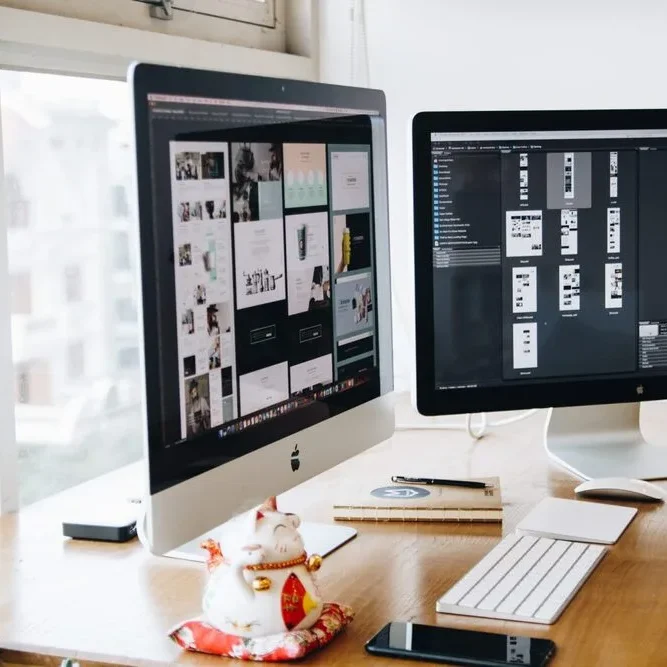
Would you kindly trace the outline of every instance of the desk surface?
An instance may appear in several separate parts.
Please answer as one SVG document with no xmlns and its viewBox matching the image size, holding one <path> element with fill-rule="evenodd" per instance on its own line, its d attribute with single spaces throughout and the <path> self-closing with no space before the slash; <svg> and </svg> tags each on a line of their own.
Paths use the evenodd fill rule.
<svg viewBox="0 0 667 667">
<path fill-rule="evenodd" d="M 475 444 L 464 433 L 449 431 L 407 431 L 287 493 L 281 505 L 309 520 L 330 520 L 330 502 L 338 479 L 363 476 L 369 469 L 389 475 L 431 473 L 442 477 L 500 475 L 506 512 L 503 526 L 484 524 L 357 524 L 359 537 L 326 559 L 317 579 L 326 598 L 351 604 L 357 615 L 350 627 L 329 648 L 308 658 L 307 664 L 347 667 L 356 664 L 389 666 L 388 661 L 365 654 L 363 643 L 391 619 L 552 638 L 559 648 L 553 666 L 664 665 L 664 638 L 667 625 L 667 506 L 639 504 L 640 513 L 556 623 L 550 627 L 435 614 L 435 601 L 506 534 L 544 495 L 571 497 L 576 480 L 548 462 L 540 442 L 545 415 L 543 411 L 525 421 L 499 430 Z M 143 551 L 139 544 L 113 545 L 68 542 L 60 536 L 59 514 L 80 491 L 71 491 L 0 519 L 0 657 L 12 663 L 55 664 L 37 656 L 65 656 L 119 665 L 220 665 L 220 659 L 181 652 L 165 635 L 179 621 L 198 614 L 202 589 L 207 576 L 203 565 L 154 557 Z M 644 410 L 645 435 L 658 442 L 667 422 L 665 406 L 658 402 Z M 417 664 L 393 660 L 391 666 Z M 123 480 L 119 472 L 108 481 Z"/>
</svg>

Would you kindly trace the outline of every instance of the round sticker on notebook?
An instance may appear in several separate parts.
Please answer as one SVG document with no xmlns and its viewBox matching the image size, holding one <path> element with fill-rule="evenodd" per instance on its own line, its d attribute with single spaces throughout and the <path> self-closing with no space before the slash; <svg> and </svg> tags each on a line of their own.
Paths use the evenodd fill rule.
<svg viewBox="0 0 667 667">
<path fill-rule="evenodd" d="M 414 500 L 412 499 L 422 498 L 430 495 L 430 491 L 421 487 L 407 486 L 388 486 L 377 488 L 371 491 L 371 495 L 378 498 L 389 499 Z"/>
</svg>

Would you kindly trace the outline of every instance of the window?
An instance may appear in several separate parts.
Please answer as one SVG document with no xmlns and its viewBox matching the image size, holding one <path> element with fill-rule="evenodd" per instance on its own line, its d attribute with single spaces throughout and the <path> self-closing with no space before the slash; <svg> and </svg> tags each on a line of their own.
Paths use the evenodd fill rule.
<svg viewBox="0 0 667 667">
<path fill-rule="evenodd" d="M 14 229 L 27 227 L 29 223 L 29 212 L 28 201 L 23 198 L 20 186 L 18 180 L 14 174 L 8 173 L 5 177 L 5 187 L 7 206 L 7 223 L 8 227 Z"/>
<path fill-rule="evenodd" d="M 121 298 L 116 300 L 115 305 L 116 316 L 120 322 L 132 323 L 137 321 L 137 309 L 134 300 L 130 298 Z"/>
<path fill-rule="evenodd" d="M 47 405 L 51 403 L 51 381 L 49 363 L 45 360 L 31 360 L 26 362 L 20 363 L 15 365 L 15 400 L 17 404 L 36 405 Z"/>
<path fill-rule="evenodd" d="M 129 270 L 131 267 L 130 246 L 129 235 L 125 232 L 115 232 L 113 236 L 113 243 L 112 247 L 113 257 L 113 268 L 119 270 Z"/>
<path fill-rule="evenodd" d="M 30 376 L 28 371 L 25 367 L 25 365 L 15 367 L 15 402 L 25 404 L 30 403 L 31 394 L 30 393 Z"/>
<path fill-rule="evenodd" d="M 124 369 L 131 369 L 138 368 L 139 364 L 139 352 L 138 347 L 132 347 L 119 350 L 118 357 L 118 367 Z"/>
<path fill-rule="evenodd" d="M 275 27 L 275 7 L 274 0 L 175 0 L 173 4 L 177 11 L 185 12 L 238 21 L 269 27 Z"/>
<path fill-rule="evenodd" d="M 112 213 L 115 217 L 124 218 L 129 217 L 130 212 L 126 188 L 122 185 L 114 185 L 111 190 L 111 203 Z"/>
<path fill-rule="evenodd" d="M 68 344 L 67 353 L 67 373 L 70 380 L 76 380 L 80 378 L 84 375 L 85 365 L 85 348 L 83 342 L 80 341 Z"/>
<path fill-rule="evenodd" d="M 131 142 L 131 120 L 127 86 L 124 82 L 13 71 L 0 69 L 0 111 L 2 115 L 2 162 L 8 201 L 25 201 L 29 224 L 18 234 L 10 227 L 7 232 L 11 298 L 12 320 L 12 358 L 14 367 L 16 440 L 18 445 L 20 502 L 23 506 L 141 458 L 143 437 L 138 359 L 138 327 L 120 321 L 117 308 L 129 319 L 138 289 L 133 273 L 121 286 L 129 302 L 118 307 L 119 287 L 109 266 L 112 261 L 125 267 L 137 252 L 134 233 L 124 233 L 115 250 L 110 241 L 117 230 L 121 195 L 108 196 L 116 184 L 131 182 L 133 164 L 123 146 Z M 85 309 L 67 306 L 85 302 Z"/>
<path fill-rule="evenodd" d="M 78 266 L 69 266 L 64 269 L 65 293 L 66 301 L 69 303 L 78 302 L 82 300 L 82 282 L 81 271 Z"/>
<path fill-rule="evenodd" d="M 31 294 L 30 273 L 21 273 L 19 274 L 14 274 L 10 276 L 10 310 L 11 314 L 29 315 L 31 311 Z"/>
<path fill-rule="evenodd" d="M 286 4 L 297 0 L 199 0 L 173 0 L 172 20 L 162 21 L 151 17 L 151 8 L 145 0 L 110 0 L 106 2 L 86 0 L 61 0 L 57 2 L 46 0 L 20 0 L 21 9 L 58 14 L 84 20 L 123 26 L 157 32 L 166 32 L 170 34 L 266 50 L 285 51 L 285 28 Z"/>
</svg>

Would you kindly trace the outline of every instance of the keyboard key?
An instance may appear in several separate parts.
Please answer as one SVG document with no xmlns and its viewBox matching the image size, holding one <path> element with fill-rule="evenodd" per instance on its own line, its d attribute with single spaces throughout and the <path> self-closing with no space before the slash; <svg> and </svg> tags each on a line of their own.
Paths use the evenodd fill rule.
<svg viewBox="0 0 667 667">
<path fill-rule="evenodd" d="M 506 614 L 513 614 L 554 565 L 568 547 L 569 542 L 557 540 L 552 542 L 550 547 L 541 559 L 514 590 L 505 598 L 496 611 Z"/>
<path fill-rule="evenodd" d="M 513 566 L 493 590 L 482 600 L 478 606 L 479 609 L 491 611 L 495 609 L 513 589 L 515 589 L 523 579 L 537 563 L 553 543 L 553 540 L 545 540 L 537 541 L 530 550 L 517 562 Z"/>
<path fill-rule="evenodd" d="M 511 550 L 514 545 L 522 539 L 520 536 L 513 534 L 504 539 L 475 566 L 456 584 L 445 594 L 441 601 L 447 604 L 457 604 L 462 597 L 498 562 L 500 561 L 507 552 Z"/>
<path fill-rule="evenodd" d="M 586 545 L 579 543 L 571 543 L 561 557 L 540 583 L 528 597 L 515 613 L 519 616 L 532 617 L 565 576 L 569 570 L 574 564 L 585 549 Z"/>
<path fill-rule="evenodd" d="M 551 620 L 579 588 L 583 579 L 587 577 L 591 566 L 595 563 L 600 554 L 600 550 L 588 547 L 564 578 L 545 602 L 535 614 L 536 619 Z"/>
<path fill-rule="evenodd" d="M 471 607 L 476 607 L 479 603 L 497 584 L 523 555 L 531 548 L 538 538 L 526 536 L 522 538 L 514 547 L 511 552 L 511 558 L 505 557 L 479 581 L 479 582 L 458 604 L 462 606 Z"/>
</svg>

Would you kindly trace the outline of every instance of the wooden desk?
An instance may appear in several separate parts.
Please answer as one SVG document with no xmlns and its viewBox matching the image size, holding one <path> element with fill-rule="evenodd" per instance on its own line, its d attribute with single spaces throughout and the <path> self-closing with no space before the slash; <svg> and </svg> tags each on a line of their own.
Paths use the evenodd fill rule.
<svg viewBox="0 0 667 667">
<path fill-rule="evenodd" d="M 435 614 L 435 600 L 499 541 L 545 495 L 570 497 L 575 480 L 547 461 L 540 441 L 545 412 L 498 431 L 476 444 L 463 433 L 447 431 L 401 432 L 385 443 L 287 493 L 281 506 L 312 520 L 329 520 L 331 496 L 340 478 L 363 477 L 366 471 L 383 471 L 385 475 L 430 473 L 443 476 L 501 474 L 506 515 L 503 527 L 477 524 L 358 524 L 359 537 L 326 560 L 318 578 L 325 597 L 353 605 L 358 617 L 329 648 L 308 658 L 307 664 L 341 667 L 359 664 L 397 667 L 417 664 L 376 658 L 366 655 L 362 644 L 389 620 L 403 620 L 553 638 L 559 648 L 553 666 L 649 666 L 666 665 L 664 641 L 667 625 L 667 509 L 662 505 L 646 505 L 554 626 L 538 626 Z M 49 656 L 65 656 L 117 665 L 220 665 L 220 659 L 184 653 L 166 638 L 167 630 L 182 619 L 199 614 L 200 596 L 206 577 L 204 565 L 152 557 L 135 542 L 121 546 L 64 541 L 60 535 L 59 511 L 82 490 L 67 492 L 0 521 L 0 659 L 21 664 L 60 664 Z M 647 435 L 657 440 L 666 432 L 667 406 L 659 402 L 648 407 L 644 418 Z M 124 479 L 118 472 L 106 482 Z"/>
</svg>

